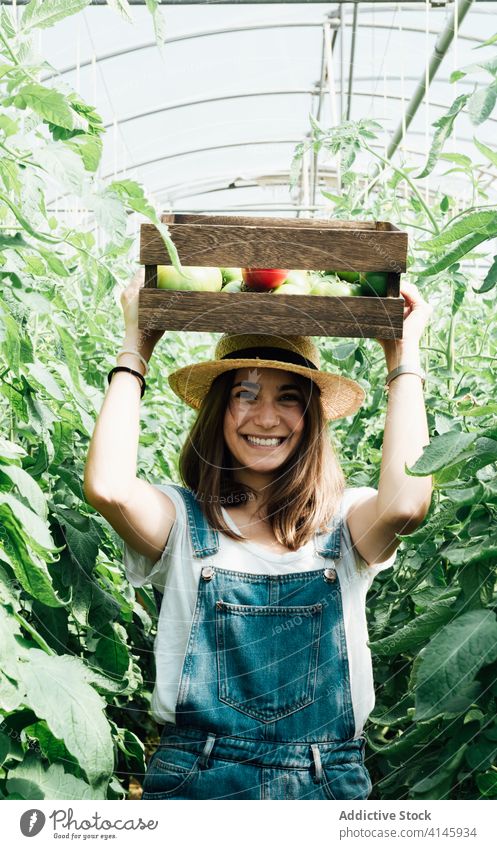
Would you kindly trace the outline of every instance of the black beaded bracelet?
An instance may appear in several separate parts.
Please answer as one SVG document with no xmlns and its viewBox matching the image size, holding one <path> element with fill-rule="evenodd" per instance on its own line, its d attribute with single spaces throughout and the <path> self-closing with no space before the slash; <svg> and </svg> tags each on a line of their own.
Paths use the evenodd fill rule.
<svg viewBox="0 0 497 849">
<path fill-rule="evenodd" d="M 145 379 L 143 375 L 137 371 L 128 367 L 120 366 L 115 366 L 108 374 L 108 383 L 110 384 L 113 374 L 120 371 L 127 372 L 136 376 L 141 382 L 141 398 L 142 398 L 147 387 Z"/>
</svg>

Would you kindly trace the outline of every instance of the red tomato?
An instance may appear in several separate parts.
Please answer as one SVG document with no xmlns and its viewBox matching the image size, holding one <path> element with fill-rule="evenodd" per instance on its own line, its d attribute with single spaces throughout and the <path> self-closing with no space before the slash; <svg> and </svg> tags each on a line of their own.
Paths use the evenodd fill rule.
<svg viewBox="0 0 497 849">
<path fill-rule="evenodd" d="M 283 283 L 290 270 L 282 269 L 271 269 L 249 268 L 242 268 L 242 277 L 246 287 L 250 289 L 262 291 L 274 289 Z"/>
</svg>

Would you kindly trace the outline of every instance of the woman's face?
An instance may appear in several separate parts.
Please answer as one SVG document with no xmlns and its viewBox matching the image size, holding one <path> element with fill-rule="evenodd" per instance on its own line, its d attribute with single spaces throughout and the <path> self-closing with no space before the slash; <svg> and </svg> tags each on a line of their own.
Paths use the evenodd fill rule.
<svg viewBox="0 0 497 849">
<path fill-rule="evenodd" d="M 305 399 L 293 373 L 274 368 L 244 368 L 236 370 L 224 418 L 224 437 L 232 456 L 242 469 L 252 470 L 258 473 L 274 472 L 292 454 L 300 441 L 304 427 Z M 283 438 L 265 445 L 250 443 L 248 436 L 274 440 L 277 436 Z"/>
</svg>

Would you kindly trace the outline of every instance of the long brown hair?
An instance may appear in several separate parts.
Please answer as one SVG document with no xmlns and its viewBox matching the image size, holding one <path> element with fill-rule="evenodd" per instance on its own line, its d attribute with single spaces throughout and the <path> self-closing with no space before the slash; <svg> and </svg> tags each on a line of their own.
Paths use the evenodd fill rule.
<svg viewBox="0 0 497 849">
<path fill-rule="evenodd" d="M 305 401 L 304 427 L 298 447 L 278 470 L 277 478 L 269 487 L 261 505 L 265 510 L 277 541 L 294 552 L 310 540 L 317 531 L 326 531 L 338 507 L 345 485 L 345 478 L 332 444 L 320 400 L 320 390 L 316 383 L 297 373 L 291 375 L 303 389 Z M 221 374 L 213 381 L 180 453 L 179 470 L 183 484 L 194 492 L 211 526 L 239 542 L 245 539 L 230 528 L 223 518 L 221 507 L 245 503 L 256 496 L 250 485 L 234 480 L 231 455 L 226 445 L 223 432 L 224 417 L 236 370 L 230 370 Z"/>
</svg>

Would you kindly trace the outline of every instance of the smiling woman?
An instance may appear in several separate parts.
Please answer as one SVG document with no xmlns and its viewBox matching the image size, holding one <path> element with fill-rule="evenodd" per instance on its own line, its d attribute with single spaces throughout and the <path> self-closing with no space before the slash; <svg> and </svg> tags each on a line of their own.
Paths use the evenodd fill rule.
<svg viewBox="0 0 497 849">
<path fill-rule="evenodd" d="M 270 531 L 275 543 L 292 552 L 309 541 L 318 528 L 324 528 L 336 511 L 344 486 L 344 479 L 327 430 L 322 401 L 322 390 L 327 400 L 333 387 L 335 404 L 359 405 L 363 397 L 362 390 L 352 381 L 319 371 L 316 365 L 302 355 L 302 362 L 286 363 L 293 371 L 286 371 L 285 359 L 296 360 L 300 337 L 287 337 L 289 348 L 279 350 L 280 362 L 266 358 L 277 354 L 267 350 L 272 337 L 225 334 L 218 346 L 218 374 L 210 383 L 197 418 L 180 454 L 179 466 L 182 479 L 204 504 L 207 518 L 212 525 L 232 537 L 240 538 L 225 521 L 221 509 L 222 501 L 233 504 L 233 513 L 243 514 L 244 524 L 258 523 L 258 533 Z M 186 367 L 170 377 L 170 382 L 190 398 L 198 389 L 203 374 Z M 274 435 L 285 438 L 279 445 L 261 446 L 260 440 Z M 238 346 L 235 363 L 224 348 L 230 343 Z M 322 388 L 306 375 L 315 371 L 323 379 Z M 251 345 L 258 357 L 247 361 Z M 248 362 L 247 367 L 232 369 L 240 362 Z M 198 366 L 205 373 L 209 362 Z M 289 347 L 295 339 L 296 352 Z M 311 354 L 308 342 L 303 349 Z M 337 390 L 342 379 L 342 391 Z"/>
<path fill-rule="evenodd" d="M 390 425 L 385 434 L 385 453 L 379 492 L 371 487 L 348 488 L 328 432 L 328 422 L 357 412 L 365 397 L 362 388 L 350 378 L 320 370 L 320 352 L 309 337 L 239 334 L 224 334 L 216 345 L 214 359 L 180 368 L 168 376 L 172 391 L 199 412 L 179 456 L 181 483 L 152 486 L 137 480 L 124 496 L 99 500 L 99 508 L 124 539 L 126 575 L 135 587 L 152 584 L 160 612 L 155 650 L 157 678 L 152 700 L 152 715 L 162 726 L 160 743 L 149 763 L 143 786 L 143 799 L 366 799 L 373 787 L 364 762 L 364 725 L 375 703 L 364 599 L 376 573 L 394 564 L 399 531 L 419 525 L 427 486 L 404 476 L 404 466 L 424 435 L 419 375 L 398 370 L 400 351 L 383 342 L 387 361 L 394 369 L 389 396 Z M 135 392 L 127 407 L 138 404 L 139 384 L 123 371 L 112 380 L 110 401 L 119 406 L 120 393 Z M 108 462 L 100 440 L 94 436 L 93 467 Z M 411 432 L 400 416 L 410 397 Z M 419 312 L 411 332 L 422 329 L 423 317 Z M 409 393 L 401 393 L 400 373 Z M 135 320 L 134 308 L 125 311 Z M 407 494 L 413 507 L 405 508 Z"/>
</svg>

